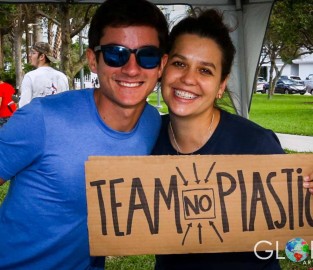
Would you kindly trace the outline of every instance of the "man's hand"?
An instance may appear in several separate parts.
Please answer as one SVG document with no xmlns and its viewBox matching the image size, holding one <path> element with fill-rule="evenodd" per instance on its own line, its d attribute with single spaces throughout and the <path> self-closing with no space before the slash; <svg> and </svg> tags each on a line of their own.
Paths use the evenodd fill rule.
<svg viewBox="0 0 313 270">
<path fill-rule="evenodd" d="M 308 188 L 310 193 L 313 195 L 313 172 L 307 176 L 304 177 L 303 187 L 306 188 Z"/>
</svg>

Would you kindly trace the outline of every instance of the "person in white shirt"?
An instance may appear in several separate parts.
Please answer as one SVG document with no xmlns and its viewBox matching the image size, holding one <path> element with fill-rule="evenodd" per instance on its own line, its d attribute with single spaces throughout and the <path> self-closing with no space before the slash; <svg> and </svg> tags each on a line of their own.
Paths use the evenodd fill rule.
<svg viewBox="0 0 313 270">
<path fill-rule="evenodd" d="M 20 88 L 21 94 L 19 102 L 19 108 L 29 103 L 33 98 L 38 97 L 42 97 L 59 93 L 65 91 L 69 90 L 68 80 L 65 74 L 51 67 L 50 64 L 58 61 L 53 55 L 53 51 L 49 44 L 45 42 L 36 42 L 32 47 L 30 53 L 30 62 L 36 69 L 27 73 L 24 77 Z"/>
</svg>

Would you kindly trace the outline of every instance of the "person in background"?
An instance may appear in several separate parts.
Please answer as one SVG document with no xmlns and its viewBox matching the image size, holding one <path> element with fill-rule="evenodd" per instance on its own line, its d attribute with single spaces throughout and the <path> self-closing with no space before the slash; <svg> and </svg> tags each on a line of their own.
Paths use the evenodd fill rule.
<svg viewBox="0 0 313 270">
<path fill-rule="evenodd" d="M 168 60 L 162 76 L 161 86 L 163 98 L 169 109 L 169 114 L 162 116 L 162 126 L 159 137 L 153 151 L 153 155 L 211 155 L 250 154 L 285 154 L 277 137 L 273 131 L 264 128 L 242 117 L 227 112 L 216 106 L 216 100 L 221 99 L 226 89 L 235 53 L 235 49 L 229 34 L 230 29 L 224 24 L 222 15 L 215 9 L 198 12 L 198 16 L 191 16 L 184 19 L 174 26 L 170 34 L 170 39 Z M 252 251 L 232 253 L 183 254 L 177 255 L 156 255 L 156 261 L 155 270 L 217 270 L 230 269 L 235 270 L 280 269 L 279 263 L 274 256 L 267 260 L 259 260 Z"/>
<path fill-rule="evenodd" d="M 87 209 L 84 165 L 89 156 L 148 155 L 152 150 L 160 130 L 161 118 L 157 109 L 146 103 L 146 98 L 153 90 L 162 73 L 167 57 L 165 53 L 168 42 L 168 27 L 166 19 L 160 9 L 147 0 L 106 0 L 96 11 L 91 22 L 88 36 L 89 46 L 86 53 L 91 71 L 97 74 L 100 88 L 71 91 L 32 100 L 32 102 L 16 111 L 4 129 L 0 130 L 0 184 L 11 178 L 8 192 L 0 208 L 0 270 L 21 270 L 30 269 L 61 270 L 104 269 L 105 257 L 90 257 L 87 222 Z"/>
<path fill-rule="evenodd" d="M 44 42 L 36 42 L 32 47 L 30 51 L 30 64 L 36 69 L 25 74 L 24 78 L 23 78 L 20 89 L 21 93 L 19 103 L 20 108 L 27 104 L 34 98 L 39 97 L 43 97 L 63 92 L 69 90 L 68 80 L 65 74 L 51 67 L 51 63 L 56 63 L 57 59 L 53 55 L 53 51 L 51 47 L 48 43 Z"/>
<path fill-rule="evenodd" d="M 15 93 L 15 88 L 14 90 L 13 86 L 8 83 L 4 82 L 0 77 L 0 128 L 6 123 L 16 110 L 16 105 L 12 98 L 12 97 Z"/>
</svg>

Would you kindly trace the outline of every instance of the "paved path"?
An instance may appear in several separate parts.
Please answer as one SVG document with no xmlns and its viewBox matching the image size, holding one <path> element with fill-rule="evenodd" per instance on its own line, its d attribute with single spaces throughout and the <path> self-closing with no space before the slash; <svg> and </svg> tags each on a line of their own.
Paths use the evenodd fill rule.
<svg viewBox="0 0 313 270">
<path fill-rule="evenodd" d="M 276 133 L 280 141 L 283 148 L 295 151 L 302 152 L 313 152 L 313 137 L 311 136 L 305 136 L 291 135 Z"/>
</svg>

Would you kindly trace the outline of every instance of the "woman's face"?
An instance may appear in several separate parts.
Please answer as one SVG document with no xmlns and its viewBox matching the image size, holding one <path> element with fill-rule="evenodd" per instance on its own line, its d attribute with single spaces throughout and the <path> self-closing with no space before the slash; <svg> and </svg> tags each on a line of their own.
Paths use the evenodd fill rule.
<svg viewBox="0 0 313 270">
<path fill-rule="evenodd" d="M 216 43 L 211 39 L 192 34 L 184 34 L 177 38 L 171 51 L 163 73 L 162 82 L 162 92 L 163 98 L 172 113 L 178 116 L 192 117 L 201 114 L 210 114 L 213 108 L 215 98 L 225 90 L 227 80 L 221 82 L 222 66 L 222 54 L 220 49 Z"/>
</svg>

